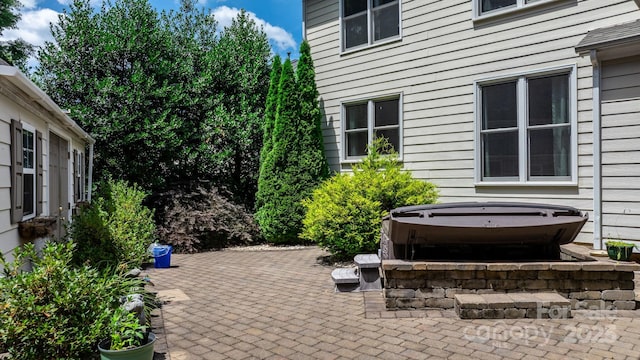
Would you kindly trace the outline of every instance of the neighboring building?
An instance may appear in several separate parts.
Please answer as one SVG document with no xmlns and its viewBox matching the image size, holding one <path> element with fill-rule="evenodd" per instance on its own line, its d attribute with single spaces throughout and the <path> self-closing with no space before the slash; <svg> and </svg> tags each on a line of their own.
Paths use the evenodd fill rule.
<svg viewBox="0 0 640 360">
<path fill-rule="evenodd" d="M 522 201 L 572 205 L 590 213 L 590 220 L 577 240 L 601 248 L 606 237 L 640 241 L 640 0 L 457 0 L 437 1 L 381 0 L 303 0 L 304 33 L 311 46 L 324 120 L 325 148 L 333 170 L 349 172 L 350 164 L 360 158 L 375 134 L 383 134 L 396 146 L 405 167 L 417 177 L 435 182 L 441 189 L 441 202 L 466 201 Z"/>
<path fill-rule="evenodd" d="M 0 252 L 10 261 L 14 249 L 30 241 L 55 236 L 64 231 L 64 223 L 70 219 L 71 213 L 78 202 L 90 200 L 90 173 L 91 156 L 94 140 L 85 132 L 39 88 L 17 69 L 0 60 Z"/>
</svg>

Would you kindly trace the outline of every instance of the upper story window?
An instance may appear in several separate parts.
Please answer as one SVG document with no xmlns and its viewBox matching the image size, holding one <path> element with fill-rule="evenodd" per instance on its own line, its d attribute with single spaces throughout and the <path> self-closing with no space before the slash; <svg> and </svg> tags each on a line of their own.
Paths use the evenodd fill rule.
<svg viewBox="0 0 640 360">
<path fill-rule="evenodd" d="M 573 104 L 575 98 L 574 71 L 563 70 L 559 72 L 525 75 L 518 77 L 478 84 L 478 111 L 477 118 L 479 131 L 477 152 L 479 171 L 478 177 L 481 182 L 510 182 L 523 183 L 547 181 L 552 182 L 566 182 L 573 181 L 576 175 L 575 170 L 577 138 L 575 108 Z"/>
<path fill-rule="evenodd" d="M 474 14 L 474 18 L 487 16 L 515 11 L 521 9 L 545 4 L 557 0 L 474 0 L 474 5 L 475 9 Z"/>
<path fill-rule="evenodd" d="M 23 219 L 28 219 L 35 216 L 36 208 L 36 148 L 35 129 L 27 124 L 23 124 L 23 129 L 22 133 L 23 139 L 22 143 L 23 163 Z"/>
<path fill-rule="evenodd" d="M 400 36 L 400 0 L 341 0 L 342 20 L 342 46 L 343 50 L 347 50 L 365 46 L 371 45 L 384 40 L 396 38 Z"/>
<path fill-rule="evenodd" d="M 400 97 L 394 97 L 369 100 L 345 104 L 343 108 L 344 122 L 343 142 L 344 146 L 343 151 L 343 160 L 354 160 L 365 156 L 368 147 L 376 137 L 385 137 L 389 143 L 393 146 L 394 150 L 400 154 L 402 153 L 401 136 L 401 101 Z"/>
</svg>

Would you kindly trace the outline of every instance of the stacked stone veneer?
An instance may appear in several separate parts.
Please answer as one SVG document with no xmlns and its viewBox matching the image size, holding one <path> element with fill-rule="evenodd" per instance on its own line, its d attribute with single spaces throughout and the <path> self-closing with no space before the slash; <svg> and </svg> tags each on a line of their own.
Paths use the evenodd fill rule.
<svg viewBox="0 0 640 360">
<path fill-rule="evenodd" d="M 636 306 L 634 288 L 634 271 L 640 270 L 640 265 L 632 263 L 619 263 L 604 261 L 494 263 L 466 263 L 430 262 L 395 260 L 383 260 L 382 267 L 385 280 L 384 293 L 387 309 L 453 308 L 455 294 L 474 294 L 528 292 L 545 292 L 554 291 L 570 300 L 573 309 L 604 309 L 633 310 Z"/>
</svg>

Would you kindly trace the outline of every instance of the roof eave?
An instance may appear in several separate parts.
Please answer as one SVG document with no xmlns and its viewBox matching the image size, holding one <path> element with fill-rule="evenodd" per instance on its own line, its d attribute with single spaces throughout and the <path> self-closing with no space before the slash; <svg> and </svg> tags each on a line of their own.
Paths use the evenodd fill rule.
<svg viewBox="0 0 640 360">
<path fill-rule="evenodd" d="M 94 144 L 95 140 L 86 132 L 72 119 L 41 89 L 37 86 L 17 68 L 9 65 L 0 65 L 0 76 L 6 77 L 10 81 L 26 93 L 33 100 L 37 102 L 55 115 L 65 126 L 68 129 L 89 143 Z"/>
</svg>

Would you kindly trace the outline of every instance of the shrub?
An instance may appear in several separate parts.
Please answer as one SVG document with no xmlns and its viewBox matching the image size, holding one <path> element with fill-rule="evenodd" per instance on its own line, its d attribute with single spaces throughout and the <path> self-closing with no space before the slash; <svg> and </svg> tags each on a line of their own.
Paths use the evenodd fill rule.
<svg viewBox="0 0 640 360">
<path fill-rule="evenodd" d="M 154 194 L 150 200 L 156 210 L 156 218 L 158 225 L 157 233 L 161 242 L 172 245 L 177 252 L 186 252 L 191 253 L 216 248 L 218 249 L 232 245 L 246 245 L 261 241 L 260 231 L 251 214 L 242 206 L 231 202 L 215 189 L 208 190 L 200 185 L 193 188 L 178 188 L 162 193 Z"/>
<path fill-rule="evenodd" d="M 327 180 L 315 191 L 310 199 L 303 201 L 306 211 L 306 215 L 303 221 L 304 227 L 301 237 L 313 241 L 326 248 L 338 258 L 345 259 L 350 258 L 359 253 L 375 253 L 379 246 L 380 231 L 382 218 L 388 214 L 391 209 L 403 206 L 433 203 L 437 200 L 437 190 L 433 184 L 416 179 L 408 172 L 402 171 L 401 164 L 387 142 L 383 140 L 377 140 L 368 149 L 368 155 L 362 162 L 353 166 L 353 174 L 339 174 Z"/>
<path fill-rule="evenodd" d="M 97 342 L 109 336 L 108 325 L 113 313 L 118 309 L 120 296 L 127 293 L 133 288 L 139 290 L 143 285 L 139 279 L 126 279 L 108 271 L 102 272 L 87 266 L 73 267 L 72 262 L 74 245 L 71 241 L 64 243 L 49 243 L 44 247 L 41 258 L 37 256 L 33 244 L 28 244 L 16 252 L 16 259 L 10 263 L 0 256 L 0 264 L 4 269 L 5 277 L 0 277 L 0 341 L 14 359 L 88 359 L 97 351 Z M 23 271 L 24 266 L 30 261 L 32 265 L 32 271 Z"/>
<path fill-rule="evenodd" d="M 139 267 L 147 258 L 147 248 L 153 243 L 155 236 L 155 225 L 153 217 L 153 212 L 141 204 L 146 195 L 137 185 L 130 186 L 124 181 L 107 180 L 99 185 L 97 195 L 90 205 L 84 208 L 74 217 L 71 227 L 71 237 L 78 244 L 76 253 L 74 257 L 77 263 L 87 263 L 102 267 L 117 264 L 126 264 L 130 267 Z"/>
</svg>

